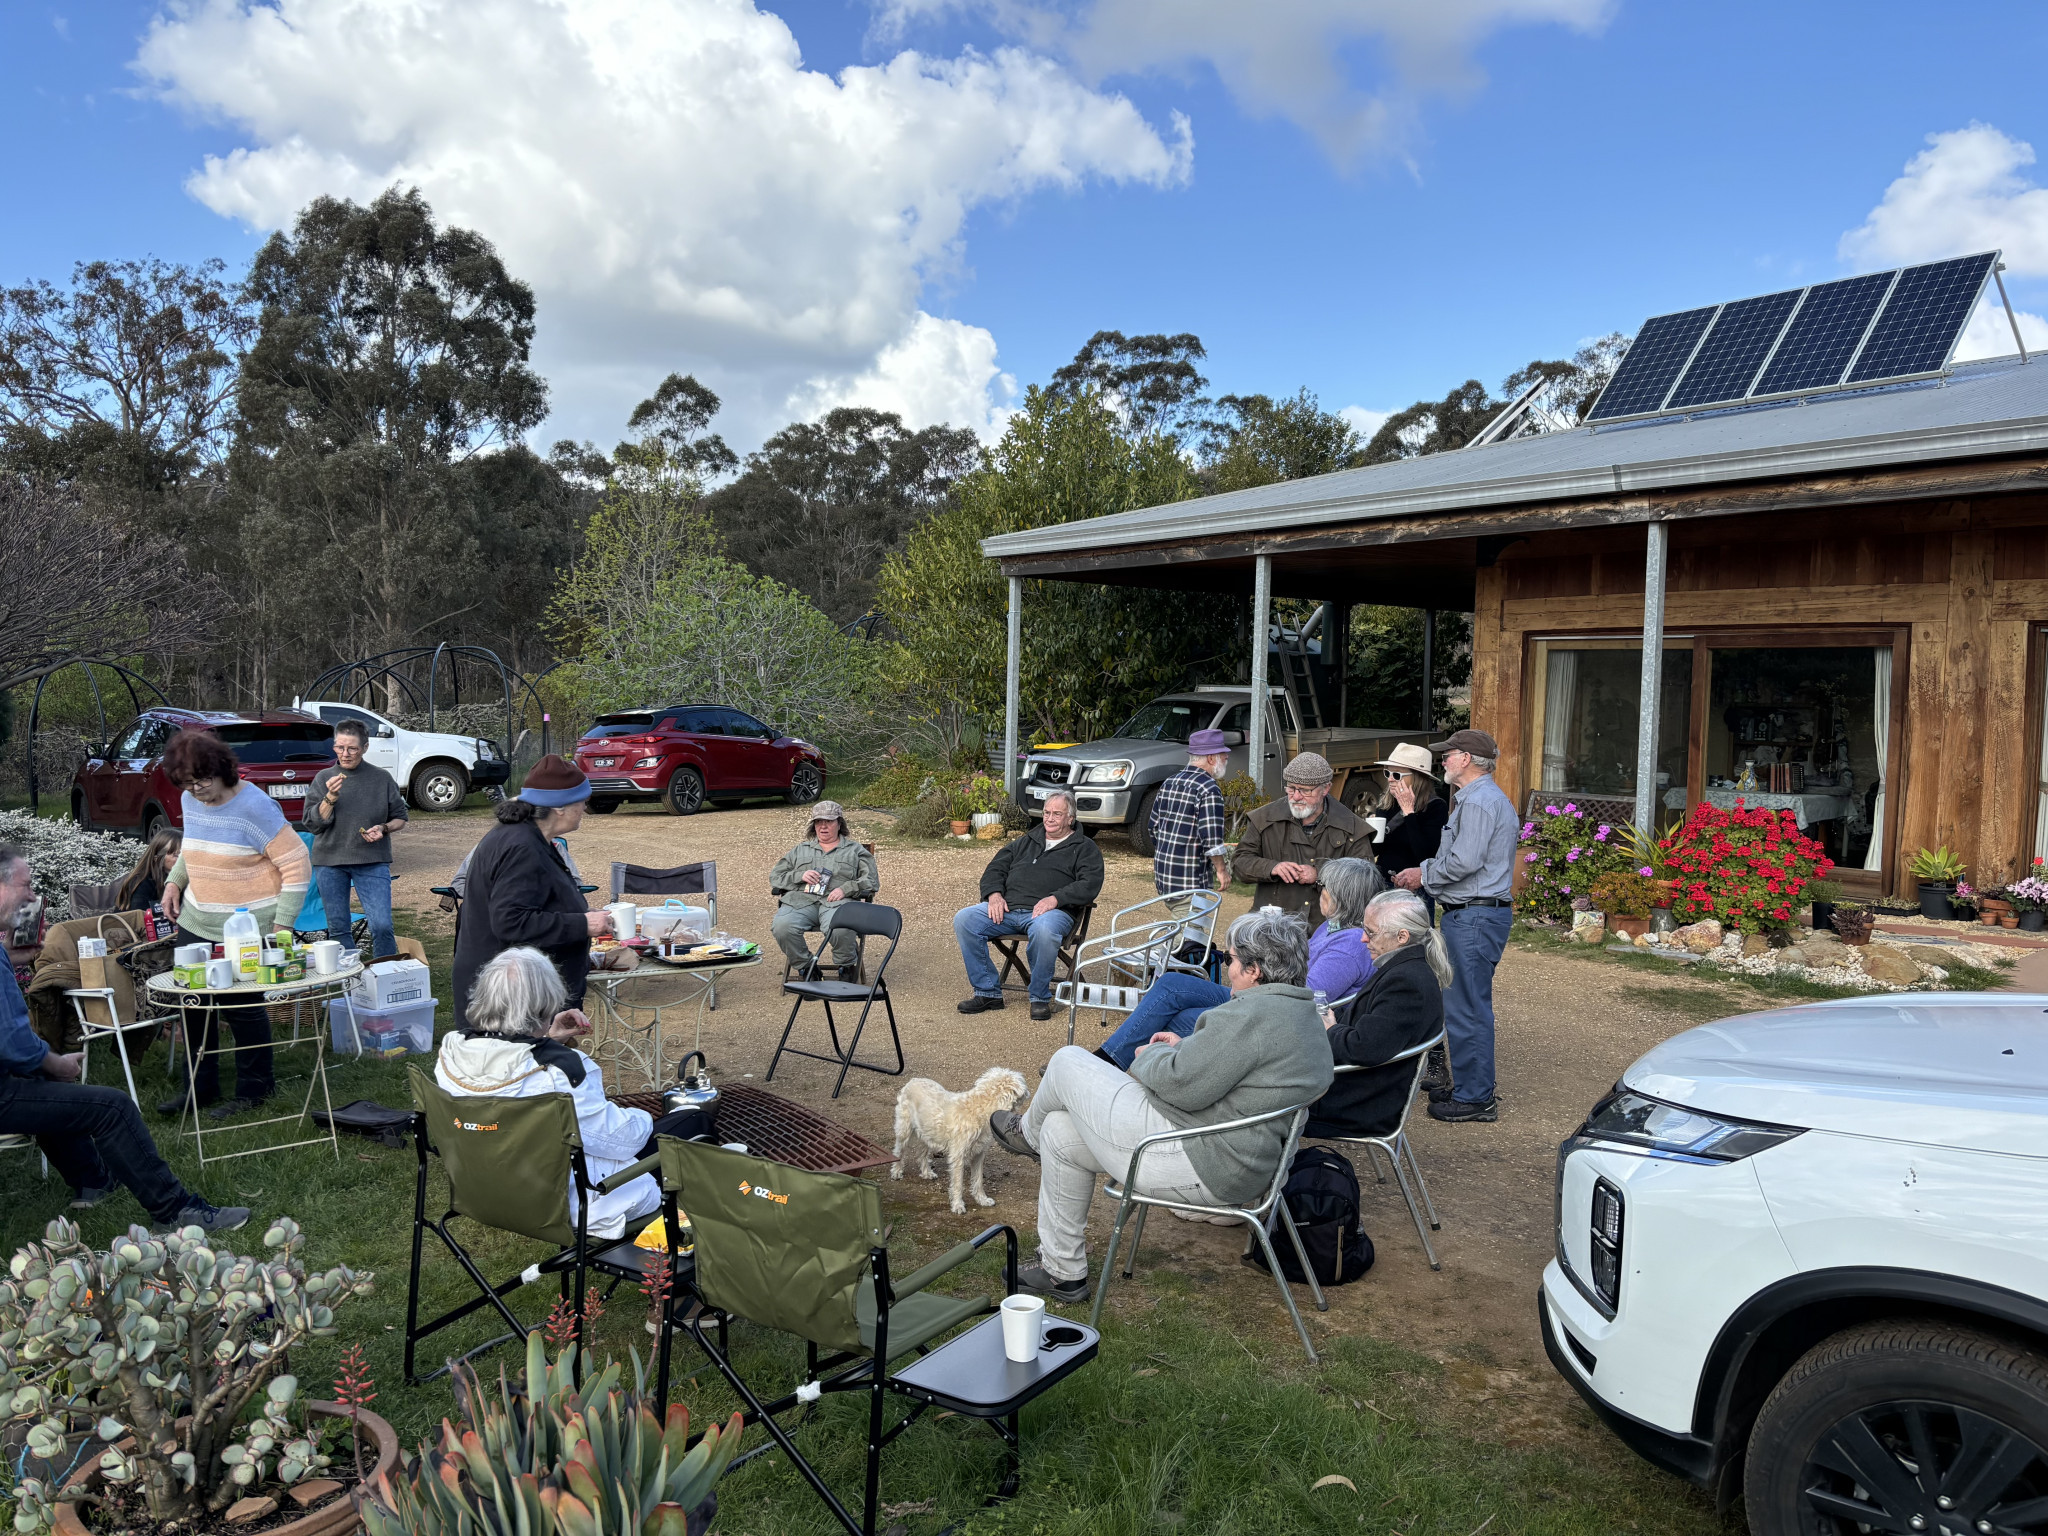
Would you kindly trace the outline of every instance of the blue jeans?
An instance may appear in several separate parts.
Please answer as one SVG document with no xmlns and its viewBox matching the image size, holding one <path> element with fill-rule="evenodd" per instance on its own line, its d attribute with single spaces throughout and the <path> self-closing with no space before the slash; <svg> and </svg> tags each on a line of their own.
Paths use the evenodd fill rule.
<svg viewBox="0 0 2048 1536">
<path fill-rule="evenodd" d="M 154 1221 L 170 1220 L 194 1199 L 164 1162 L 135 1105 L 120 1090 L 52 1080 L 37 1076 L 0 1075 L 0 1133 L 33 1135 L 47 1157 L 74 1191 L 103 1190 L 119 1184 L 128 1188 Z"/>
<path fill-rule="evenodd" d="M 1454 979 L 1445 999 L 1445 1026 L 1456 1101 L 1483 1104 L 1495 1096 L 1495 1022 L 1492 996 L 1494 971 L 1503 954 L 1512 924 L 1512 909 L 1505 907 L 1468 907 L 1442 913 L 1441 929 L 1454 969 Z"/>
<path fill-rule="evenodd" d="M 999 972 L 989 953 L 988 940 L 1004 934 L 1028 935 L 1026 949 L 1030 971 L 1029 994 L 1034 1001 L 1050 1001 L 1053 971 L 1059 948 L 1074 923 L 1073 915 L 1057 907 L 1034 919 L 1028 909 L 1008 909 L 1001 924 L 990 922 L 986 903 L 960 909 L 953 924 L 969 982 L 977 997 L 1001 998 Z"/>
<path fill-rule="evenodd" d="M 326 917 L 328 936 L 347 946 L 352 928 L 349 900 L 351 884 L 359 898 L 371 932 L 371 959 L 397 954 L 391 902 L 391 867 L 387 862 L 356 865 L 316 866 L 315 872 Z"/>
<path fill-rule="evenodd" d="M 1147 1042 L 1154 1033 L 1169 1031 L 1183 1038 L 1191 1035 L 1201 1014 L 1229 1000 L 1232 994 L 1228 987 L 1194 974 L 1169 971 L 1157 976 L 1129 1017 L 1103 1043 L 1099 1051 L 1128 1071 L 1138 1047 Z"/>
</svg>

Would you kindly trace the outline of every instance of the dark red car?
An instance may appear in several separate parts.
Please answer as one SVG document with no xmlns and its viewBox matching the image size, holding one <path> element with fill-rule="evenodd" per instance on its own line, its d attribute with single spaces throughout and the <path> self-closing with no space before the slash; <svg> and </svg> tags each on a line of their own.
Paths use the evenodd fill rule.
<svg viewBox="0 0 2048 1536">
<path fill-rule="evenodd" d="M 659 801 L 675 814 L 692 815 L 707 801 L 727 803 L 773 795 L 794 804 L 810 804 L 823 792 L 825 760 L 816 745 L 778 732 L 742 711 L 717 705 L 677 705 L 602 715 L 575 745 L 574 760 L 592 783 L 591 811 L 602 815 L 629 801 Z"/>
<path fill-rule="evenodd" d="M 308 786 L 320 769 L 335 765 L 331 726 L 311 715 L 291 710 L 270 710 L 259 714 L 216 712 L 160 707 L 146 710 L 112 742 L 97 747 L 75 774 L 71 800 L 73 818 L 80 826 L 107 831 L 133 832 L 146 839 L 165 826 L 182 827 L 181 792 L 163 773 L 160 758 L 174 735 L 185 729 L 206 729 L 217 733 L 235 753 L 243 777 L 274 797 L 288 820 L 300 819 Z"/>
</svg>

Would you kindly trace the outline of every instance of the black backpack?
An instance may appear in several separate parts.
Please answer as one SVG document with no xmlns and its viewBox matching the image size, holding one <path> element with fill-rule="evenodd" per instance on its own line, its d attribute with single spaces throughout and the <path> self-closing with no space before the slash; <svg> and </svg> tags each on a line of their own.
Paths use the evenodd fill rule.
<svg viewBox="0 0 2048 1536">
<path fill-rule="evenodd" d="M 1306 1147 L 1296 1151 L 1282 1195 L 1320 1284 L 1341 1285 L 1355 1281 L 1371 1268 L 1375 1257 L 1373 1243 L 1360 1225 L 1360 1189 L 1353 1166 L 1345 1157 L 1325 1147 Z M 1269 1231 L 1284 1276 L 1293 1283 L 1306 1282 L 1292 1243 L 1276 1218 Z M 1255 1246 L 1245 1261 L 1266 1270 L 1263 1251 Z"/>
</svg>

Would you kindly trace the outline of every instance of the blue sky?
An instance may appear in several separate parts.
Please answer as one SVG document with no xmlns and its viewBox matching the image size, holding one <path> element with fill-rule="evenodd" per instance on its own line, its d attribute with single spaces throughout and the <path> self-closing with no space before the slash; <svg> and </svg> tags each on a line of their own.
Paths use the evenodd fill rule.
<svg viewBox="0 0 2048 1536">
<path fill-rule="evenodd" d="M 541 436 L 616 437 L 625 410 L 671 367 L 696 371 L 728 397 L 730 436 L 745 447 L 791 416 L 853 398 L 993 428 L 1012 386 L 1043 380 L 1095 328 L 1198 332 L 1218 392 L 1314 390 L 1330 408 L 1392 409 L 1677 307 L 1999 242 L 2016 306 L 2048 313 L 2048 195 L 2017 145 L 2048 149 L 2048 6 L 1983 3 L 1966 20 L 1922 5 L 1652 5 L 1640 0 L 1474 0 L 1472 33 L 1445 41 L 1409 0 L 1272 0 L 1307 19 L 1301 49 L 1275 48 L 1263 94 L 1236 69 L 1229 11 L 1193 44 L 1161 33 L 1142 0 L 895 0 L 899 8 L 732 0 L 626 0 L 642 31 L 590 45 L 594 86 L 561 60 L 578 48 L 518 0 L 429 1 L 387 32 L 388 0 L 283 0 L 285 27 L 224 0 L 183 9 L 104 0 L 87 7 L 22 3 L 0 10 L 0 102 L 9 140 L 0 281 L 64 277 L 75 260 L 148 254 L 242 265 L 266 231 L 317 190 L 367 197 L 393 173 L 419 181 L 438 207 L 491 235 L 541 295 L 539 353 L 558 411 Z M 1336 114 L 1384 102 L 1393 126 L 1334 148 Z M 480 59 L 470 25 L 515 37 L 532 24 L 527 54 Z M 1931 156 L 1874 223 L 1872 212 L 1922 152 Z M 1348 95 L 1311 100 L 1333 60 Z"/>
</svg>

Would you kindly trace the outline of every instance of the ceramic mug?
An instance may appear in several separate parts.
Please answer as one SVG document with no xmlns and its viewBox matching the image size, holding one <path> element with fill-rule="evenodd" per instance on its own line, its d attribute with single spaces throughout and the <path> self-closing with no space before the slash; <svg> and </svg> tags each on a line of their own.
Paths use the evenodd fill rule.
<svg viewBox="0 0 2048 1536">
<path fill-rule="evenodd" d="M 614 932 L 621 940 L 636 936 L 638 920 L 638 909 L 635 903 L 619 900 L 608 905 L 605 910 L 610 914 Z"/>
<path fill-rule="evenodd" d="M 338 970 L 341 945 L 339 941 L 329 939 L 317 941 L 307 947 L 313 971 L 318 974 L 333 974 Z"/>
<path fill-rule="evenodd" d="M 239 980 L 234 962 L 223 958 L 209 960 L 205 967 L 206 984 L 208 988 L 219 989 L 234 986 Z"/>
</svg>

